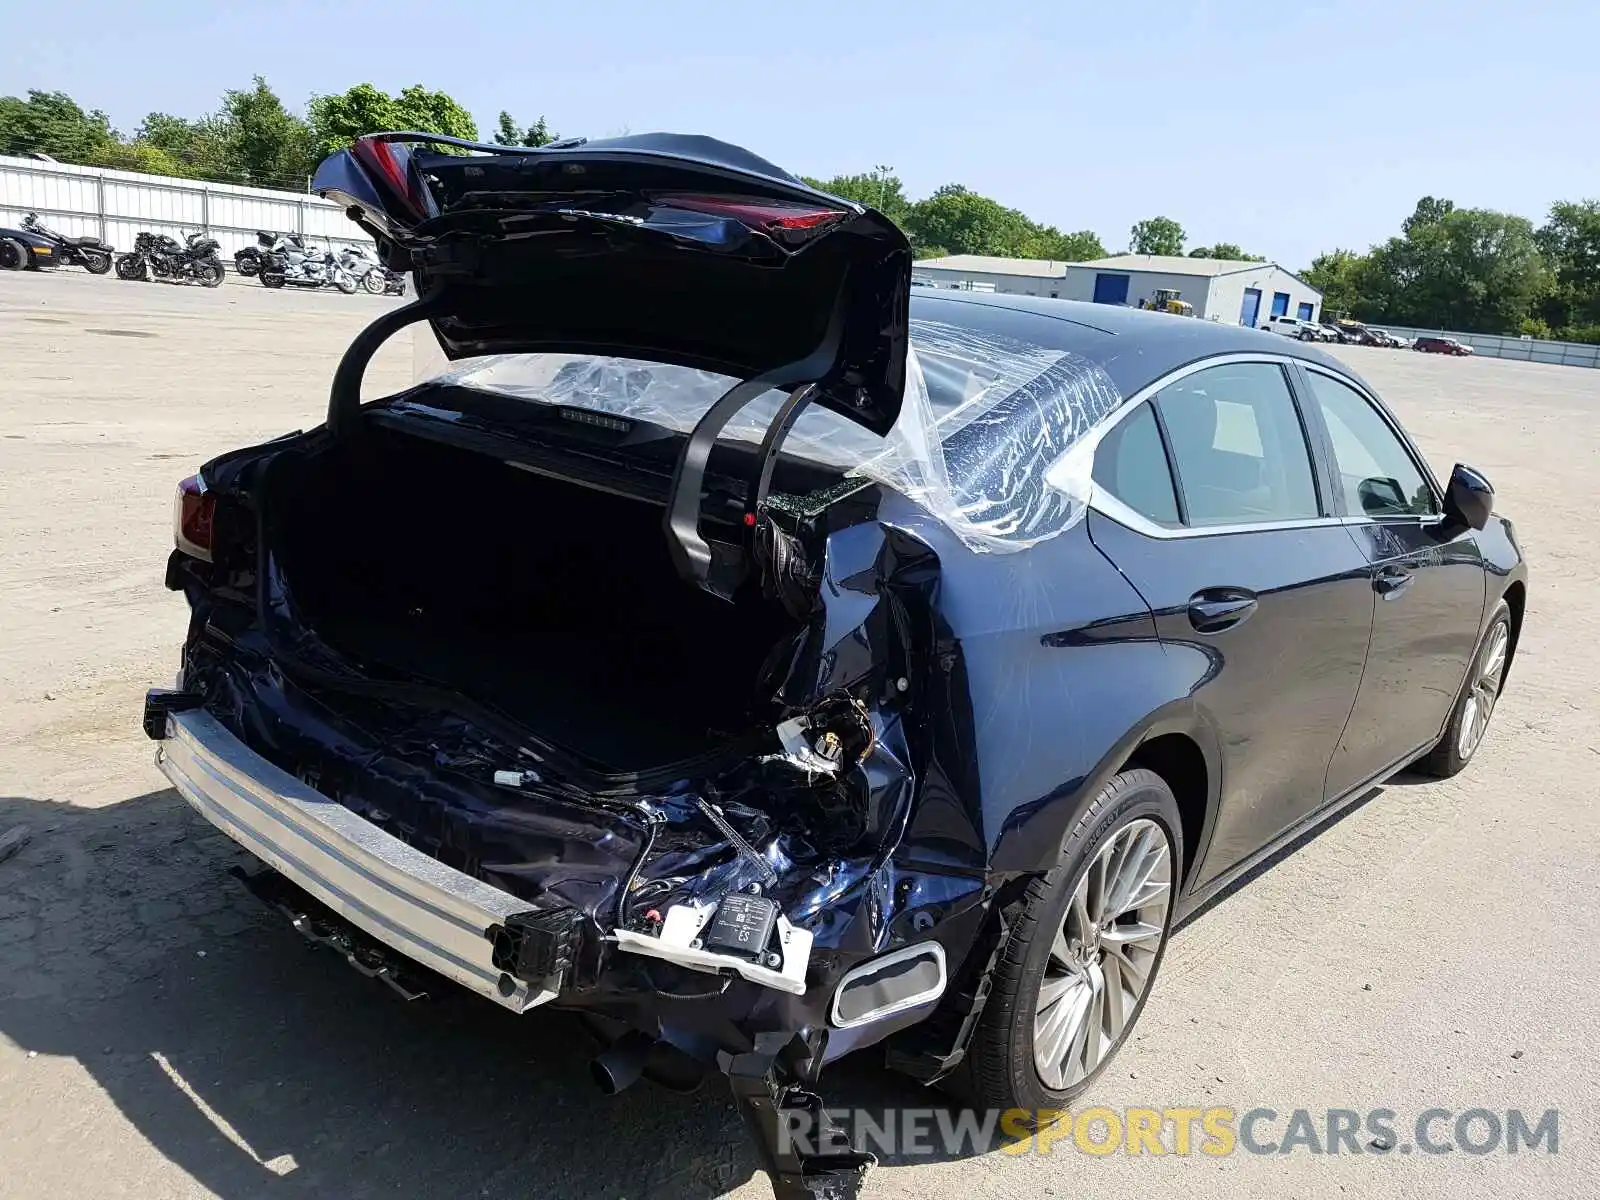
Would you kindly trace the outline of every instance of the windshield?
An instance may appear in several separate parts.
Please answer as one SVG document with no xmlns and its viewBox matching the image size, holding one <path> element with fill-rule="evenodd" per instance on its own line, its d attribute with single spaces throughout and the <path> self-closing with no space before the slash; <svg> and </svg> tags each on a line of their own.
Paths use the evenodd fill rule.
<svg viewBox="0 0 1600 1200">
<path fill-rule="evenodd" d="M 928 509 L 977 551 L 1017 551 L 1060 533 L 1081 517 L 1088 490 L 1088 470 L 1063 461 L 1097 423 L 1120 404 L 1121 396 L 1102 368 L 1077 355 L 1008 337 L 937 322 L 913 320 L 906 390 L 899 418 L 887 437 L 879 438 L 854 422 L 816 406 L 806 409 L 783 444 L 784 452 L 887 485 Z M 431 339 L 417 338 L 417 378 L 494 392 L 541 404 L 586 409 L 649 422 L 686 433 L 737 380 L 716 373 L 626 358 L 555 354 L 500 355 L 447 363 Z M 784 397 L 776 390 L 752 401 L 725 428 L 722 439 L 759 443 Z"/>
</svg>

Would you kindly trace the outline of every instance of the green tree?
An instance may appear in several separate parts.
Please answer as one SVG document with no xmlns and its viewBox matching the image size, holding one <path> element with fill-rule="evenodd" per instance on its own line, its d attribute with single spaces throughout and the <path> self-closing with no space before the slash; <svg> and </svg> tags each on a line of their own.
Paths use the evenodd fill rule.
<svg viewBox="0 0 1600 1200">
<path fill-rule="evenodd" d="M 1438 225 L 1451 213 L 1455 210 L 1454 202 L 1427 196 L 1419 200 L 1412 215 L 1402 222 L 1402 235 L 1408 237 L 1429 227 Z"/>
<path fill-rule="evenodd" d="M 470 114 L 445 93 L 413 85 L 392 97 L 369 82 L 354 86 L 340 94 L 314 97 L 308 106 L 311 142 L 317 155 L 324 156 L 346 147 L 358 137 L 371 133 L 390 130 L 431 132 L 473 140 L 477 139 L 477 128 Z"/>
<path fill-rule="evenodd" d="M 494 144 L 505 146 L 521 146 L 537 148 L 557 139 L 557 135 L 549 131 L 545 119 L 542 115 L 532 124 L 520 128 L 509 112 L 502 110 L 499 115 L 497 131 L 493 137 Z"/>
<path fill-rule="evenodd" d="M 0 97 L 0 153 L 13 154 L 46 153 L 59 160 L 72 163 L 84 163 L 91 154 L 119 141 L 105 113 L 97 110 L 86 112 L 66 93 L 29 90 L 26 101 L 14 96 Z"/>
<path fill-rule="evenodd" d="M 1176 221 L 1166 216 L 1158 216 L 1140 221 L 1133 225 L 1130 232 L 1130 245 L 1132 252 L 1141 254 L 1174 256 L 1183 254 L 1183 248 L 1186 236 L 1182 226 Z"/>
<path fill-rule="evenodd" d="M 209 117 L 194 121 L 159 112 L 152 112 L 146 116 L 135 135 L 132 145 L 146 148 L 135 153 L 133 160 L 153 162 L 165 161 L 175 166 L 173 174 L 223 180 L 228 177 L 228 152 L 226 130 L 222 122 Z"/>
<path fill-rule="evenodd" d="M 148 142 L 137 140 L 130 142 L 109 142 L 91 151 L 83 160 L 81 165 L 175 177 L 192 177 L 194 173 L 190 165 L 175 157 L 165 150 Z"/>
<path fill-rule="evenodd" d="M 1306 282 L 1323 294 L 1323 312 L 1347 312 L 1359 318 L 1374 318 L 1378 316 L 1368 294 L 1368 257 L 1349 250 L 1337 249 L 1317 256 L 1310 267 L 1301 273 Z"/>
<path fill-rule="evenodd" d="M 250 88 L 226 92 L 220 122 L 228 167 L 244 182 L 271 187 L 303 187 L 316 164 L 310 127 L 298 116 L 290 112 L 261 76 L 256 75 Z"/>
<path fill-rule="evenodd" d="M 1066 262 L 1084 262 L 1106 257 L 1106 249 L 1096 234 L 1088 229 L 1065 234 L 1053 226 L 1038 226 L 1034 225 L 1023 246 L 1023 257 Z"/>
<path fill-rule="evenodd" d="M 1232 261 L 1261 262 L 1267 261 L 1264 257 L 1247 253 L 1237 243 L 1218 243 L 1213 245 L 1196 247 L 1188 251 L 1188 257 Z"/>
<path fill-rule="evenodd" d="M 1025 216 L 961 185 L 949 184 L 940 188 L 929 197 L 910 205 L 906 215 L 906 227 L 917 245 L 945 247 L 949 253 L 1022 257 L 1035 228 Z"/>
<path fill-rule="evenodd" d="M 394 99 L 394 114 L 398 122 L 397 128 L 444 134 L 468 140 L 476 140 L 478 136 L 477 126 L 470 113 L 443 91 L 431 91 L 418 84 L 403 89 Z"/>
<path fill-rule="evenodd" d="M 1600 200 L 1588 200 L 1579 202 L 1561 202 L 1552 206 L 1547 223 L 1536 232 L 1535 239 L 1553 274 L 1551 291 L 1541 305 L 1543 320 L 1562 337 L 1575 340 L 1600 341 Z"/>
<path fill-rule="evenodd" d="M 1372 251 L 1366 277 L 1372 304 L 1384 317 L 1397 323 L 1479 332 L 1502 333 L 1515 330 L 1542 305 L 1551 288 L 1551 273 L 1535 239 L 1533 225 L 1525 218 L 1487 209 L 1458 209 L 1450 202 L 1427 197 L 1402 226 L 1404 233 Z"/>
</svg>

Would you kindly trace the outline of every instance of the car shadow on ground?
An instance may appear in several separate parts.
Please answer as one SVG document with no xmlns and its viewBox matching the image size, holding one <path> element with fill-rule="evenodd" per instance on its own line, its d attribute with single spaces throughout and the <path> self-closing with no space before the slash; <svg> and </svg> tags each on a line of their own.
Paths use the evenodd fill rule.
<svg viewBox="0 0 1600 1200">
<path fill-rule="evenodd" d="M 229 1199 L 262 1196 L 715 1197 L 759 1173 L 751 1145 L 720 1079 L 685 1097 L 642 1083 L 613 1099 L 598 1093 L 586 1067 L 595 1046 L 573 1017 L 556 1012 L 515 1016 L 465 994 L 409 1004 L 294 933 L 227 873 L 248 858 L 194 814 L 174 791 L 164 790 L 93 810 L 27 798 L 0 798 L 0 833 L 23 823 L 33 835 L 20 852 L 0 864 L 0 1033 L 25 1051 L 75 1059 L 150 1144 L 208 1191 Z M 826 1102 L 871 1109 L 938 1106 L 941 1096 L 883 1071 L 870 1051 L 828 1071 Z M 88 1128 L 92 1114 L 72 1114 Z"/>
<path fill-rule="evenodd" d="M 1383 794 L 1385 787 L 1397 782 L 1427 782 L 1420 776 L 1403 774 L 1380 785 L 1374 785 L 1335 813 L 1315 823 L 1223 887 L 1194 909 L 1184 915 L 1174 928 L 1174 934 L 1195 921 L 1269 871 L 1302 848 L 1356 813 Z"/>
</svg>

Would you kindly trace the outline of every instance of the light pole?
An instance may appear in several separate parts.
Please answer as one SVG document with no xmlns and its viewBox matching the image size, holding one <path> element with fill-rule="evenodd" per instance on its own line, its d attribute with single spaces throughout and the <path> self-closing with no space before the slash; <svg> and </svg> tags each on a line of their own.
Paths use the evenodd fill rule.
<svg viewBox="0 0 1600 1200">
<path fill-rule="evenodd" d="M 886 197 L 887 178 L 894 168 L 885 164 L 875 164 L 874 171 L 878 178 L 880 185 L 879 209 L 882 210 Z"/>
</svg>

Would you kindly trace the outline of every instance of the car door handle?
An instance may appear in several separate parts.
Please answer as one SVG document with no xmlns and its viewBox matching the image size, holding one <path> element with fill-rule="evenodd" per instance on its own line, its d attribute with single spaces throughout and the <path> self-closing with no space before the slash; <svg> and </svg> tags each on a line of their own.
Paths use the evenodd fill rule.
<svg viewBox="0 0 1600 1200">
<path fill-rule="evenodd" d="M 1209 588 L 1196 593 L 1190 599 L 1187 610 L 1189 621 L 1195 630 L 1202 633 L 1214 633 L 1233 627 L 1244 621 L 1256 610 L 1258 602 L 1255 594 L 1245 589 L 1233 588 Z"/>
<path fill-rule="evenodd" d="M 1373 587 L 1384 600 L 1398 599 L 1415 579 L 1415 571 L 1393 566 L 1387 566 L 1379 569 L 1373 579 Z"/>
</svg>

